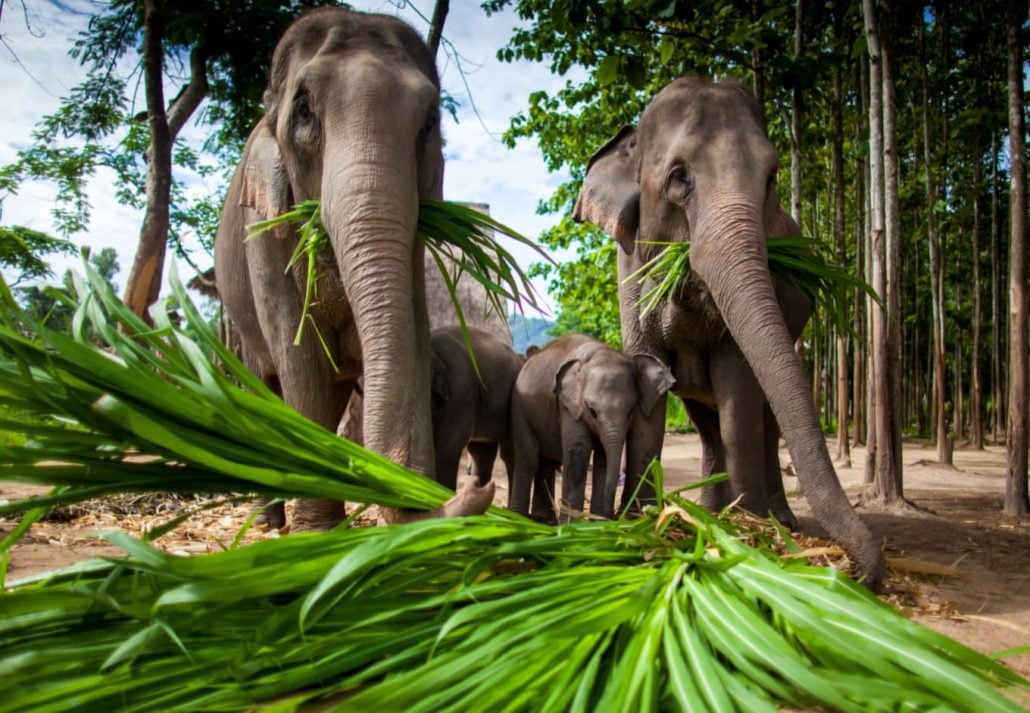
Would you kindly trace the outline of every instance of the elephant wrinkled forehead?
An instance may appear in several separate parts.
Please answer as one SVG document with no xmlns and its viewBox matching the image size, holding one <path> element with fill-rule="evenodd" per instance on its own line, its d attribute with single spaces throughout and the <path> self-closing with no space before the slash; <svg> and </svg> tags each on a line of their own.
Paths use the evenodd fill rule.
<svg viewBox="0 0 1030 713">
<path fill-rule="evenodd" d="M 411 63 L 438 87 L 439 83 L 433 59 L 423 41 L 416 31 L 400 19 L 391 16 L 361 13 L 338 7 L 325 7 L 305 14 L 287 30 L 277 47 L 273 57 L 270 86 L 274 90 L 283 86 L 288 80 L 297 62 L 305 63 L 317 56 L 342 57 L 361 52 L 371 52 L 382 59 L 402 64 Z"/>
<path fill-rule="evenodd" d="M 746 87 L 738 82 L 730 81 L 715 83 L 692 77 L 685 77 L 677 80 L 664 88 L 649 104 L 641 119 L 639 132 L 644 136 L 672 137 L 670 133 L 660 131 L 657 127 L 677 127 L 675 134 L 682 138 L 689 138 L 691 143 L 702 145 L 714 142 L 718 137 L 727 133 L 765 138 L 760 109 L 754 97 Z"/>
</svg>

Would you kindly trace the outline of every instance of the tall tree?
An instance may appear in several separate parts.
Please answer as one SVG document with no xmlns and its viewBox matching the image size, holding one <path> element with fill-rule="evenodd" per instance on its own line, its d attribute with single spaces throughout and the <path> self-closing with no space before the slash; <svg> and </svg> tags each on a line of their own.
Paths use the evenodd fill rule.
<svg viewBox="0 0 1030 713">
<path fill-rule="evenodd" d="M 832 118 L 833 225 L 833 230 L 838 264 L 843 268 L 847 268 L 845 209 L 845 185 L 843 149 L 844 137 L 843 104 L 843 69 L 839 58 L 834 62 L 833 75 Z M 845 467 L 850 467 L 851 463 L 848 430 L 849 402 L 848 377 L 848 347 L 846 334 L 837 332 L 837 382 L 836 386 L 837 408 L 837 459 Z M 847 5 L 843 0 L 835 0 L 833 8 L 833 26 L 835 50 L 840 54 L 844 48 L 843 28 Z"/>
<path fill-rule="evenodd" d="M 1009 287 L 1010 302 L 1008 417 L 1007 439 L 1008 463 L 1004 509 L 1005 514 L 1023 516 L 1030 514 L 1030 501 L 1028 497 L 1028 438 L 1027 429 L 1028 407 L 1028 310 L 1026 280 L 1026 194 L 1023 74 L 1024 51 L 1021 27 L 1026 18 L 1026 4 L 1010 0 L 1007 14 L 1008 94 L 1010 181 L 1009 203 L 1010 207 Z"/>
</svg>

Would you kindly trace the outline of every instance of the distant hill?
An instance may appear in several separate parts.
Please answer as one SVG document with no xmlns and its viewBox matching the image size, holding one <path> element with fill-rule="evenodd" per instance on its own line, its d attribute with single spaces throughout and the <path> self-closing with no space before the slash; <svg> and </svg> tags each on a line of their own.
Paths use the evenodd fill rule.
<svg viewBox="0 0 1030 713">
<path fill-rule="evenodd" d="M 547 332 L 555 326 L 555 322 L 538 317 L 526 317 L 520 314 L 509 315 L 509 325 L 511 332 L 515 351 L 523 354 L 530 345 L 543 346 L 553 339 Z"/>
</svg>

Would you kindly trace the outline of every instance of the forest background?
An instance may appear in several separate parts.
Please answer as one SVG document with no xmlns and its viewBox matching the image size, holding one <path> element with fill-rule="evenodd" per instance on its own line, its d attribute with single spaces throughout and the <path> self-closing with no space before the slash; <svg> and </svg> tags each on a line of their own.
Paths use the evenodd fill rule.
<svg viewBox="0 0 1030 713">
<path fill-rule="evenodd" d="M 834 260 L 855 270 L 877 289 L 882 302 L 852 296 L 853 334 L 836 333 L 818 313 L 807 327 L 802 352 L 826 429 L 838 434 L 837 458 L 847 461 L 851 443 L 868 444 L 869 499 L 904 504 L 900 440 L 907 436 L 934 439 L 939 461 L 950 462 L 956 441 L 979 449 L 985 441 L 1008 442 L 1010 467 L 1005 511 L 1027 515 L 1027 392 L 1025 108 L 1027 5 L 1011 0 L 938 1 L 923 3 L 748 0 L 558 0 L 488 0 L 478 13 L 509 13 L 518 24 L 496 51 L 499 61 L 541 67 L 549 80 L 512 101 L 503 143 L 512 150 L 536 143 L 546 169 L 555 173 L 533 220 L 508 219 L 515 228 L 532 234 L 562 258 L 557 266 L 535 266 L 555 305 L 557 332 L 582 331 L 619 345 L 615 243 L 590 226 L 574 224 L 569 217 L 589 156 L 624 124 L 634 123 L 651 96 L 680 74 L 740 79 L 752 87 L 764 107 L 768 130 L 781 155 L 779 194 L 806 234 L 823 240 Z M 265 64 L 279 32 L 309 3 L 268 0 L 163 3 L 158 0 L 99 2 L 85 34 L 71 50 L 88 74 L 38 126 L 0 173 L 0 201 L 13 202 L 25 180 L 44 179 L 57 185 L 53 234 L 2 221 L 0 260 L 24 282 L 47 277 L 51 255 L 70 251 L 90 217 L 89 179 L 99 170 L 113 173 L 117 199 L 143 212 L 139 244 L 124 294 L 129 305 L 141 312 L 159 293 L 166 245 L 185 256 L 184 235 L 196 235 L 200 247 L 189 253 L 200 272 L 207 265 L 222 189 L 198 195 L 175 177 L 192 171 L 222 186 L 260 109 Z M 448 45 L 447 1 L 422 11 L 429 36 L 444 37 L 444 57 L 460 63 L 461 46 Z M 52 309 L 55 299 L 26 288 L 22 298 L 39 310 Z M 477 99 L 445 93 L 444 106 L 454 115 Z M 32 0 L 0 5 L 0 21 L 9 22 L 12 10 L 32 10 Z M 192 129 L 204 136 L 199 147 L 185 139 Z M 94 254 L 111 269 L 112 255 Z"/>
</svg>

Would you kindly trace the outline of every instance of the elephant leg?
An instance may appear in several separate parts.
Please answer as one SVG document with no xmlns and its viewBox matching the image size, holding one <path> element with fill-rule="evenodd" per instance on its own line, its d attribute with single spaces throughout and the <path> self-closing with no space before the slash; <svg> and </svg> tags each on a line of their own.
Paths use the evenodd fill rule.
<svg viewBox="0 0 1030 713">
<path fill-rule="evenodd" d="M 457 477 L 462 454 L 468 440 L 471 430 L 470 428 L 456 428 L 446 423 L 441 424 L 435 424 L 435 477 L 438 482 L 452 490 L 457 488 Z"/>
<path fill-rule="evenodd" d="M 522 412 L 521 404 L 517 402 L 512 407 L 512 438 L 514 443 L 515 467 L 511 479 L 508 496 L 508 506 L 512 511 L 525 515 L 529 515 L 531 491 L 537 478 L 540 459 L 539 445 Z"/>
<path fill-rule="evenodd" d="M 628 429 L 626 444 L 626 477 L 620 506 L 621 510 L 638 509 L 644 504 L 656 502 L 653 484 L 641 480 L 653 460 L 660 460 L 665 432 L 666 410 L 666 401 L 667 395 L 663 395 L 648 418 L 638 411 Z"/>
<path fill-rule="evenodd" d="M 535 520 L 552 524 L 557 523 L 555 488 L 555 477 L 558 465 L 553 463 L 543 463 L 536 477 L 533 492 L 531 517 Z"/>
<path fill-rule="evenodd" d="M 467 447 L 470 455 L 475 465 L 475 474 L 479 481 L 480 486 L 492 481 L 492 474 L 493 466 L 497 456 L 499 448 L 498 442 L 483 442 L 471 441 Z"/>
<path fill-rule="evenodd" d="M 584 508 L 587 473 L 592 444 L 589 430 L 583 423 L 575 420 L 568 414 L 562 414 L 561 435 L 563 455 L 562 466 L 562 485 L 560 522 L 569 522 L 573 516 L 583 513 Z"/>
<path fill-rule="evenodd" d="M 767 402 L 764 409 L 765 469 L 766 492 L 768 499 L 768 509 L 777 519 L 781 523 L 792 531 L 797 530 L 798 526 L 797 518 L 790 507 L 784 490 L 782 474 L 780 470 L 778 454 L 779 438 L 779 427 Z"/>
<path fill-rule="evenodd" d="M 709 368 L 718 410 L 719 434 L 722 442 L 732 496 L 742 508 L 759 516 L 765 516 L 769 507 L 766 488 L 765 453 L 765 397 L 755 377 L 736 344 L 731 339 L 725 339 L 711 352 Z"/>
<path fill-rule="evenodd" d="M 719 416 L 717 412 L 695 401 L 684 400 L 684 404 L 692 423 L 698 431 L 702 446 L 701 478 L 706 479 L 714 474 L 726 471 L 725 457 L 719 430 Z M 730 484 L 724 481 L 715 485 L 703 487 L 699 504 L 713 512 L 719 512 L 732 501 Z"/>
<path fill-rule="evenodd" d="M 591 514 L 603 514 L 606 489 L 607 461 L 603 447 L 596 445 L 593 450 L 591 469 L 591 487 L 590 510 Z"/>
<path fill-rule="evenodd" d="M 507 477 L 508 487 L 509 493 L 513 485 L 513 481 L 515 470 L 515 465 L 514 446 L 509 434 L 502 439 L 499 446 L 500 456 L 504 464 Z"/>
</svg>

